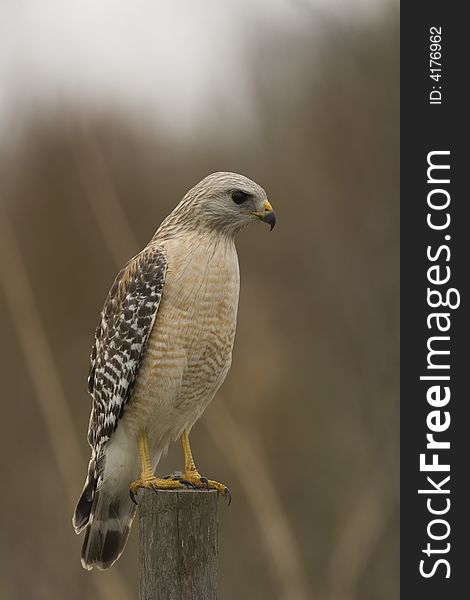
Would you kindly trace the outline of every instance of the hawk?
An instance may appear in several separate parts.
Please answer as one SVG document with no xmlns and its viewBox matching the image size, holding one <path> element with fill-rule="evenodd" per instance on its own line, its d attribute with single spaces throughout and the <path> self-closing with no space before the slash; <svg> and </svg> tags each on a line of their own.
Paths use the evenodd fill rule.
<svg viewBox="0 0 470 600">
<path fill-rule="evenodd" d="M 235 173 L 219 172 L 208 176 L 191 189 L 161 225 L 147 246 L 118 273 L 105 302 L 95 334 L 88 384 L 92 405 L 87 439 L 92 450 L 85 484 L 73 517 L 73 525 L 77 534 L 85 530 L 81 559 L 84 568 L 108 569 L 122 554 L 136 510 L 134 495 L 138 488 L 173 489 L 188 487 L 215 489 L 228 497 L 229 491 L 225 485 L 201 476 L 196 468 L 189 443 L 189 433 L 223 382 L 230 367 L 235 332 L 239 292 L 239 265 L 234 240 L 236 232 L 252 222 L 263 221 L 274 227 L 275 215 L 263 189 L 248 178 Z M 154 472 L 168 445 L 180 438 L 184 456 L 184 471 L 181 478 L 157 478 Z"/>
</svg>

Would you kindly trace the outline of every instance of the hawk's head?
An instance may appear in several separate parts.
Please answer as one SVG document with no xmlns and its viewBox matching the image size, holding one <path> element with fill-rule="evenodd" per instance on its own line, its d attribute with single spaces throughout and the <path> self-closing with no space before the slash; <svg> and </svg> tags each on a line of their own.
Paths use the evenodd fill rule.
<svg viewBox="0 0 470 600">
<path fill-rule="evenodd" d="M 262 221 L 269 224 L 273 228 L 276 222 L 275 214 L 263 188 L 245 176 L 229 172 L 217 172 L 208 176 L 201 181 L 188 192 L 181 203 L 175 209 L 170 217 L 173 222 L 176 218 L 182 225 L 204 227 L 223 233 L 233 234 L 251 222 Z"/>
</svg>

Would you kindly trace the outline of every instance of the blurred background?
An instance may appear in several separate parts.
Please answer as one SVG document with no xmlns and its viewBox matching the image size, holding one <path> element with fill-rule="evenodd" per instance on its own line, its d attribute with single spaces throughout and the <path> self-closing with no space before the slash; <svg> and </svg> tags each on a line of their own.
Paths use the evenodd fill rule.
<svg viewBox="0 0 470 600">
<path fill-rule="evenodd" d="M 79 561 L 82 538 L 75 537 L 70 519 L 83 484 L 89 452 L 86 440 L 90 403 L 86 390 L 88 359 L 98 315 L 117 270 L 147 243 L 160 223 L 188 189 L 210 172 L 228 170 L 245 174 L 264 186 L 279 218 L 275 231 L 253 227 L 238 235 L 241 276 L 239 319 L 232 369 L 224 386 L 193 432 L 192 446 L 200 471 L 231 486 L 233 505 L 220 505 L 220 599 L 299 600 L 385 600 L 398 598 L 398 513 L 399 75 L 399 9 L 396 0 L 256 0 L 163 3 L 123 0 L 17 2 L 2 0 L 0 9 L 0 386 L 3 410 L 0 426 L 1 495 L 0 504 L 0 599 L 137 599 L 137 526 L 133 530 L 125 554 L 110 572 L 84 572 Z M 159 469 L 162 474 L 182 467 L 177 443 Z"/>
</svg>

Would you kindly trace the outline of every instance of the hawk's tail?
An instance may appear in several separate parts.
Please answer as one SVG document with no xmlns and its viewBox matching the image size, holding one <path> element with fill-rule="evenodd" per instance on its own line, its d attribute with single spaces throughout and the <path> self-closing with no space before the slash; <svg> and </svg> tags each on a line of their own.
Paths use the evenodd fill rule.
<svg viewBox="0 0 470 600">
<path fill-rule="evenodd" d="M 85 536 L 82 549 L 81 561 L 84 568 L 90 570 L 95 566 L 101 569 L 106 569 L 112 566 L 123 552 L 135 514 L 136 508 L 129 495 L 129 486 L 127 485 L 118 490 L 113 486 L 113 490 L 107 489 L 106 480 L 98 491 L 96 488 L 96 482 L 89 474 L 73 518 L 73 524 L 77 533 L 85 529 Z"/>
</svg>

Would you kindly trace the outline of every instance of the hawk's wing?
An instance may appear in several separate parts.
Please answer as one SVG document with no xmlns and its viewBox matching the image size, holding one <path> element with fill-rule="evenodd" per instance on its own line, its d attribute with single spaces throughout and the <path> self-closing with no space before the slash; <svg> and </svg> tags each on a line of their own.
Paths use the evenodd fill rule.
<svg viewBox="0 0 470 600">
<path fill-rule="evenodd" d="M 117 276 L 105 302 L 95 336 L 95 340 L 91 356 L 91 365 L 88 380 L 88 389 L 93 398 L 93 403 L 88 432 L 88 441 L 93 450 L 93 457 L 95 461 L 95 476 L 101 474 L 100 464 L 103 448 L 117 427 L 120 418 L 131 395 L 135 378 L 151 331 L 156 317 L 163 290 L 167 268 L 167 261 L 162 247 L 150 246 L 133 258 Z"/>
</svg>

